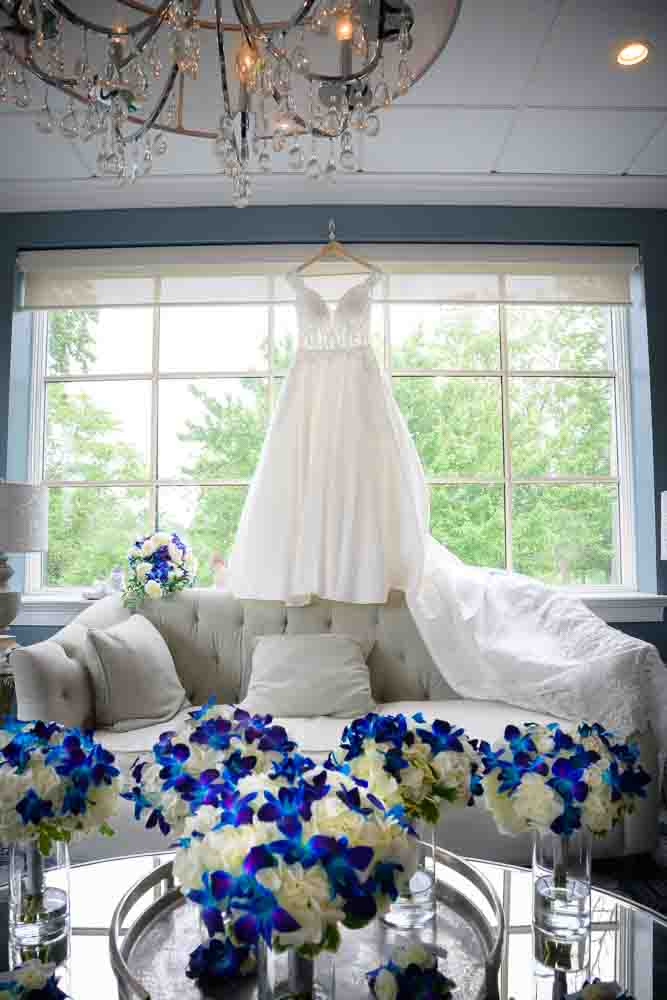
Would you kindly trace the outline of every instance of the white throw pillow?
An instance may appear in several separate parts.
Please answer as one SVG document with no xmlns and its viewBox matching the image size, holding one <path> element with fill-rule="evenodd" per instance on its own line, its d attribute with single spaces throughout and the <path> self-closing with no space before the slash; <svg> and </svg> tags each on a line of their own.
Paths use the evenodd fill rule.
<svg viewBox="0 0 667 1000">
<path fill-rule="evenodd" d="M 363 715 L 374 709 L 375 703 L 372 697 L 369 674 L 365 660 L 374 644 L 345 635 L 327 634 L 278 635 L 261 636 L 256 640 L 252 662 L 252 671 L 247 694 L 241 706 L 252 713 L 286 717 L 331 716 L 348 719 Z"/>
<path fill-rule="evenodd" d="M 96 726 L 122 732 L 169 721 L 188 703 L 186 693 L 178 677 L 169 648 L 158 630 L 143 616 L 136 614 L 125 621 L 107 629 L 88 628 L 86 640 L 86 660 L 94 688 Z"/>
</svg>

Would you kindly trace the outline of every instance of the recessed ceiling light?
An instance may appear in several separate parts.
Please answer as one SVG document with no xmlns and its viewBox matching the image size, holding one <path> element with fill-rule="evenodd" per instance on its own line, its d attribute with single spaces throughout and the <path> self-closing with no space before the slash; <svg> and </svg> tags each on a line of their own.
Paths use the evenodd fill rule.
<svg viewBox="0 0 667 1000">
<path fill-rule="evenodd" d="M 617 51 L 616 57 L 616 61 L 621 67 L 628 68 L 634 67 L 646 61 L 649 55 L 649 45 L 643 41 L 634 40 L 626 43 Z"/>
</svg>

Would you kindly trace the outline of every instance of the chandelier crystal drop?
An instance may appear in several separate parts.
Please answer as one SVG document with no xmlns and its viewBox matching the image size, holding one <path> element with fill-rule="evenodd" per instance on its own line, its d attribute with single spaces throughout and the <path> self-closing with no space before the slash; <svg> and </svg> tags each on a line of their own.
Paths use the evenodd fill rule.
<svg viewBox="0 0 667 1000">
<path fill-rule="evenodd" d="M 0 0 L 0 103 L 33 110 L 36 130 L 44 137 L 58 135 L 72 142 L 96 146 L 96 174 L 130 184 L 151 173 L 155 159 L 169 152 L 168 133 L 211 141 L 222 173 L 230 179 L 235 205 L 246 206 L 251 198 L 251 176 L 277 172 L 300 173 L 311 180 L 335 180 L 339 169 L 352 173 L 359 170 L 355 144 L 362 135 L 371 139 L 382 134 L 381 115 L 428 70 L 449 40 L 464 0 L 412 0 L 426 8 L 424 39 L 415 45 L 417 20 L 413 7 L 403 0 L 291 0 L 296 9 L 289 13 L 290 0 L 133 0 L 106 3 L 77 0 Z M 256 10 L 260 7 L 281 19 L 263 22 Z M 202 120 L 213 109 L 217 128 Z M 106 23 L 95 15 L 106 10 Z M 42 85 L 31 89 L 31 79 Z"/>
</svg>

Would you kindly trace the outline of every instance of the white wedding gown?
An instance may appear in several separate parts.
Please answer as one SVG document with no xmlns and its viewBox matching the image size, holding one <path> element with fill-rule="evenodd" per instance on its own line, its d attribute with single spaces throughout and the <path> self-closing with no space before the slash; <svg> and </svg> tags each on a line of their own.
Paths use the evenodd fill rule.
<svg viewBox="0 0 667 1000">
<path fill-rule="evenodd" d="M 290 278 L 295 289 L 299 336 L 298 351 L 281 393 L 245 504 L 226 575 L 226 584 L 238 597 L 304 603 L 310 595 L 351 603 L 384 603 L 391 589 L 404 591 L 418 629 L 447 682 L 463 697 L 497 700 L 567 718 L 600 721 L 623 734 L 645 730 L 650 723 L 666 746 L 667 673 L 654 647 L 609 627 L 576 599 L 525 576 L 469 567 L 430 537 L 427 489 L 417 450 L 393 396 L 390 381 L 378 365 L 370 343 L 371 290 L 378 273 L 374 272 L 348 290 L 333 309 L 296 274 Z"/>
</svg>

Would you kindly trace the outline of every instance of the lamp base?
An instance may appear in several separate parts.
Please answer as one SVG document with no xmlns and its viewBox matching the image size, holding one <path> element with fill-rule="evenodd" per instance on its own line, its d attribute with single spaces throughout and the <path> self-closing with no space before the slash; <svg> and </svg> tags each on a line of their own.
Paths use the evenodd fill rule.
<svg viewBox="0 0 667 1000">
<path fill-rule="evenodd" d="M 3 635 L 0 635 L 0 657 L 7 654 L 17 646 L 16 636 L 7 634 Z"/>
</svg>

